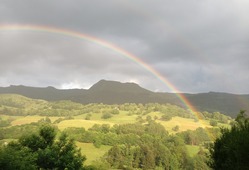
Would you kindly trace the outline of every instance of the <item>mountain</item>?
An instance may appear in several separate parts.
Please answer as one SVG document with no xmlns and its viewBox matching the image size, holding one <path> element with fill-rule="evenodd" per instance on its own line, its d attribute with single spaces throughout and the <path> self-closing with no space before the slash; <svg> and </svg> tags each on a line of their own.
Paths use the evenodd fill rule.
<svg viewBox="0 0 249 170">
<path fill-rule="evenodd" d="M 180 100 L 176 98 L 176 96 L 172 94 L 168 93 L 169 94 L 161 95 L 160 93 L 156 93 L 143 88 L 138 85 L 134 83 L 122 83 L 114 81 L 111 81 L 101 80 L 90 88 L 87 93 L 88 101 L 100 103 L 112 104 L 131 103 L 156 103 L 154 102 L 161 103 L 170 103 L 175 104 L 180 102 Z M 80 102 L 84 103 L 84 100 Z"/>
<path fill-rule="evenodd" d="M 0 94 L 8 94 L 6 93 L 15 94 L 19 94 L 30 98 L 37 99 L 42 99 L 50 101 L 63 100 L 69 100 L 75 96 L 80 95 L 84 95 L 87 90 L 81 89 L 75 89 L 63 90 L 57 89 L 51 86 L 43 88 L 41 87 L 30 87 L 21 85 L 17 86 L 14 86 L 12 85 L 8 87 L 0 87 Z"/>
<path fill-rule="evenodd" d="M 30 98 L 37 99 L 41 99 L 49 101 L 68 100 L 85 104 L 92 103 L 116 104 L 129 103 L 168 103 L 180 106 L 185 107 L 180 99 L 173 93 L 159 93 L 150 91 L 141 87 L 137 84 L 133 83 L 122 83 L 115 81 L 101 80 L 88 89 L 69 89 L 65 90 L 57 89 L 53 87 L 47 87 L 43 88 L 39 87 L 15 86 L 4 87 L 0 87 L 0 94 L 4 94 L 9 93 L 22 95 Z M 184 94 L 186 98 L 197 110 L 202 111 L 214 112 L 217 111 L 226 114 L 230 116 L 235 117 L 241 109 L 249 110 L 249 95 L 241 95 L 224 93 L 210 92 L 209 93 L 189 94 Z"/>
<path fill-rule="evenodd" d="M 207 93 L 203 93 L 190 95 L 189 94 L 185 94 L 186 98 L 190 101 L 197 110 L 213 112 L 218 111 L 222 113 L 226 114 L 232 117 L 234 117 L 238 114 L 240 110 L 245 110 L 249 111 L 249 95 L 242 95 L 225 93 L 211 92 Z"/>
</svg>

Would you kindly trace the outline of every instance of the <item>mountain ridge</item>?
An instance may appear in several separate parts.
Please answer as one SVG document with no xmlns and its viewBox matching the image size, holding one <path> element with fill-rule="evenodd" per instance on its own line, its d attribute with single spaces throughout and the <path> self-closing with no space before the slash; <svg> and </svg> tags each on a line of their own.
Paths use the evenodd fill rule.
<svg viewBox="0 0 249 170">
<path fill-rule="evenodd" d="M 51 86 L 45 87 L 33 87 L 21 85 L 12 85 L 8 87 L 0 87 L 0 94 L 5 94 L 7 93 L 23 95 L 23 96 L 35 99 L 41 99 L 49 101 L 68 100 L 84 104 L 95 103 L 113 104 L 134 103 L 161 103 L 159 104 L 168 103 L 173 104 L 182 107 L 186 108 L 181 99 L 176 96 L 178 95 L 174 93 L 160 92 L 154 92 L 146 89 L 142 87 L 135 83 L 122 83 L 117 81 L 101 80 L 100 81 L 91 86 L 89 89 L 57 89 Z M 199 111 L 206 111 L 213 112 L 217 111 L 230 116 L 235 117 L 241 109 L 245 110 L 249 110 L 249 94 L 235 94 L 219 92 L 208 92 L 206 93 L 198 93 L 196 94 L 182 93 L 191 104 L 195 108 Z"/>
</svg>

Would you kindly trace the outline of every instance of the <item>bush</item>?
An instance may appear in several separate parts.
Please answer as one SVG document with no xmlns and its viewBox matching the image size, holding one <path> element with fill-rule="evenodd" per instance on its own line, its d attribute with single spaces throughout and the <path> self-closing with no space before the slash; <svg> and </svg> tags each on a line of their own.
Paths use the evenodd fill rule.
<svg viewBox="0 0 249 170">
<path fill-rule="evenodd" d="M 92 115 L 91 114 L 87 114 L 85 118 L 85 120 L 90 120 Z"/>
<path fill-rule="evenodd" d="M 112 114 L 108 113 L 103 113 L 102 117 L 100 118 L 104 119 L 108 119 L 112 117 Z"/>
<path fill-rule="evenodd" d="M 218 124 L 216 120 L 210 120 L 210 125 L 213 126 L 217 126 Z"/>
<path fill-rule="evenodd" d="M 171 129 L 176 132 L 179 131 L 179 127 L 180 128 L 177 124 L 176 126 Z"/>
</svg>

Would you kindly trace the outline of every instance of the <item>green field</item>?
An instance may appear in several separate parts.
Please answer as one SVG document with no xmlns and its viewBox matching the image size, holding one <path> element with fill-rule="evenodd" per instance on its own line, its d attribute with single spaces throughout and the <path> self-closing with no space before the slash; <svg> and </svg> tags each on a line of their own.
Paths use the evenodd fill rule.
<svg viewBox="0 0 249 170">
<path fill-rule="evenodd" d="M 93 117 L 97 117 L 98 116 L 93 116 L 91 120 L 87 120 L 80 118 L 80 116 L 75 117 L 75 119 L 71 120 L 67 120 L 63 121 L 58 124 L 57 123 L 58 128 L 62 130 L 68 127 L 85 127 L 83 128 L 88 129 L 91 127 L 95 124 L 107 124 L 111 125 L 118 124 L 135 123 L 136 121 L 137 115 L 133 115 L 129 116 L 126 114 L 118 114 L 120 115 L 115 115 L 111 118 L 107 119 L 100 119 L 102 118 L 93 119 Z M 174 117 L 169 121 L 156 120 L 156 122 L 160 123 L 161 124 L 165 127 L 165 129 L 171 133 L 176 133 L 171 129 L 177 125 L 180 127 L 179 131 L 194 130 L 198 128 L 199 127 L 205 128 L 206 127 L 211 127 L 208 121 L 202 120 L 196 122 L 192 119 L 178 117 Z M 36 118 L 31 119 L 28 117 L 22 120 L 27 122 L 31 121 Z"/>
<path fill-rule="evenodd" d="M 185 118 L 179 117 L 174 117 L 169 121 L 165 121 L 157 120 L 158 123 L 162 124 L 165 128 L 165 129 L 171 133 L 176 133 L 171 129 L 174 127 L 178 125 L 179 127 L 179 131 L 177 132 L 189 130 L 194 130 L 198 128 L 199 127 L 205 128 L 206 127 L 212 127 L 209 124 L 209 122 L 204 120 L 200 120 L 197 122 L 196 122 L 192 119 Z"/>
<path fill-rule="evenodd" d="M 76 142 L 76 144 L 80 149 L 81 147 L 81 153 L 87 157 L 87 160 L 85 162 L 86 165 L 90 165 L 92 162 L 93 161 L 97 160 L 103 156 L 111 147 L 112 146 L 106 146 L 102 145 L 100 148 L 96 148 L 92 143 L 86 143 Z"/>
<path fill-rule="evenodd" d="M 91 127 L 95 124 L 108 124 L 113 125 L 113 123 L 103 121 L 99 120 L 90 120 L 78 119 L 74 119 L 72 120 L 67 120 L 63 121 L 58 124 L 57 125 L 60 130 L 64 130 L 65 128 L 72 127 L 84 127 L 85 129 L 89 129 Z"/>
<path fill-rule="evenodd" d="M 38 122 L 40 120 L 45 118 L 45 116 L 38 116 L 34 115 L 35 116 L 12 116 L 10 117 L 14 119 L 15 120 L 11 122 L 11 125 L 14 126 L 18 125 L 29 124 L 33 122 Z M 54 122 L 56 120 L 60 118 L 63 118 L 61 117 L 47 117 L 52 121 L 50 122 Z"/>
<path fill-rule="evenodd" d="M 92 113 L 92 116 L 90 120 L 85 120 L 85 118 L 86 114 L 82 115 L 74 116 L 73 118 L 75 119 L 65 120 L 61 121 L 60 123 L 56 124 L 60 130 L 62 130 L 69 127 L 85 127 L 83 128 L 88 129 L 91 127 L 95 124 L 107 124 L 111 125 L 118 124 L 135 123 L 136 121 L 137 115 L 129 115 L 125 112 L 121 112 L 121 113 L 112 117 L 108 119 L 102 119 L 100 113 Z M 206 127 L 210 128 L 211 127 L 208 120 L 200 120 L 196 123 L 193 119 L 178 117 L 177 116 L 172 118 L 172 119 L 168 121 L 157 120 L 155 121 L 161 124 L 162 124 L 169 133 L 176 133 L 171 129 L 174 127 L 178 125 L 179 126 L 179 130 L 178 132 L 189 130 L 194 130 L 198 128 L 199 127 L 206 128 Z M 14 126 L 18 125 L 29 124 L 33 122 L 37 122 L 40 120 L 45 118 L 45 116 L 40 116 L 36 115 L 32 116 L 12 116 L 0 115 L 3 120 L 11 119 L 12 120 L 11 125 Z M 64 117 L 60 117 L 50 116 L 48 118 L 53 122 L 58 119 Z M 217 125 L 220 127 L 224 127 L 229 128 L 229 125 L 220 123 Z M 151 117 L 156 116 L 160 116 L 160 114 L 155 113 L 151 113 Z M 143 119 L 146 119 L 147 114 L 146 116 L 143 116 Z"/>
<path fill-rule="evenodd" d="M 20 117 L 13 121 L 11 123 L 12 126 L 20 125 L 24 124 L 28 124 L 33 122 L 37 122 L 41 119 L 45 117 L 43 116 L 44 117 L 40 116 L 26 116 L 24 117 Z"/>
</svg>

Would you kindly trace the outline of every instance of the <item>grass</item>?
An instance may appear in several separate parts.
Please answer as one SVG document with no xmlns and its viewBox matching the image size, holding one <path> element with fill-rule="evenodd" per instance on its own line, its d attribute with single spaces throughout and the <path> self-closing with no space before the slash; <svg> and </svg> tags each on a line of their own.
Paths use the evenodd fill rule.
<svg viewBox="0 0 249 170">
<path fill-rule="evenodd" d="M 208 127 L 212 127 L 209 124 L 209 122 L 204 120 L 200 120 L 197 122 L 196 123 L 193 119 L 178 117 L 174 117 L 169 121 L 167 121 L 157 120 L 158 123 L 162 124 L 169 133 L 176 133 L 171 129 L 174 127 L 178 125 L 179 126 L 179 130 L 178 132 L 189 130 L 194 130 L 198 128 L 199 127 L 204 127 L 202 128 Z"/>
<path fill-rule="evenodd" d="M 62 122 L 58 125 L 60 129 L 63 129 L 67 127 L 83 127 L 87 129 L 94 125 L 95 124 L 109 124 L 111 125 L 116 124 L 135 123 L 136 121 L 137 115 L 128 115 L 128 112 L 122 111 L 124 112 L 121 112 L 117 115 L 113 115 L 113 117 L 108 119 L 101 119 L 101 113 L 92 113 L 92 115 L 91 120 L 84 120 L 84 115 L 79 116 L 75 117 L 75 120 L 71 120 L 65 121 Z M 174 117 L 169 121 L 167 121 L 157 120 L 158 123 L 162 124 L 169 133 L 177 133 L 171 129 L 177 125 L 180 127 L 178 132 L 189 130 L 194 130 L 200 127 L 204 128 L 209 127 L 211 127 L 208 120 L 200 120 L 196 123 L 193 119 L 178 117 Z M 142 117 L 144 118 L 142 119 L 146 119 L 146 116 L 149 116 L 148 115 L 152 117 L 153 120 L 154 116 L 160 117 L 161 116 L 158 112 L 153 112 L 149 114 Z M 76 118 L 81 118 L 81 120 L 80 120 Z"/>
<path fill-rule="evenodd" d="M 128 115 L 128 113 L 124 111 L 125 112 L 120 112 L 120 114 L 114 115 L 111 118 L 107 119 L 101 119 L 101 113 L 92 113 L 92 115 L 91 120 L 85 120 L 85 118 L 86 114 L 82 115 L 75 116 L 74 119 L 70 120 L 65 120 L 57 124 L 58 128 L 62 130 L 68 127 L 85 127 L 83 128 L 88 129 L 91 127 L 95 124 L 110 124 L 111 126 L 115 124 L 119 124 L 134 123 L 136 122 L 137 115 Z M 199 127 L 212 127 L 209 125 L 209 121 L 205 120 L 200 120 L 196 122 L 192 119 L 185 118 L 179 117 L 174 117 L 169 121 L 167 121 L 157 120 L 158 123 L 162 124 L 169 133 L 176 133 L 171 129 L 177 125 L 179 126 L 179 132 L 187 130 L 194 130 L 198 128 Z M 45 117 L 45 116 L 0 116 L 4 119 L 8 119 L 9 118 L 14 119 L 11 123 L 12 126 L 18 125 L 29 124 L 33 122 L 36 122 Z M 61 117 L 49 117 L 53 123 L 56 119 L 58 119 Z M 156 112 L 149 115 L 152 117 L 152 118 L 158 114 Z M 219 124 L 219 126 L 230 126 L 223 124 Z M 146 117 L 147 116 L 143 117 L 145 119 Z M 160 117 L 160 115 L 157 116 Z"/>
<path fill-rule="evenodd" d="M 0 118 L 3 120 L 9 120 L 9 119 L 13 121 L 20 118 L 23 118 L 25 116 L 14 116 L 4 115 L 0 114 Z"/>
<path fill-rule="evenodd" d="M 18 125 L 29 124 L 33 122 L 36 122 L 45 117 L 43 116 L 23 116 L 21 117 L 20 117 L 17 119 L 11 122 L 11 125 L 14 126 Z"/>
<path fill-rule="evenodd" d="M 92 113 L 91 120 L 85 120 L 86 114 L 75 116 L 74 115 L 74 119 L 70 120 L 65 120 L 57 124 L 58 128 L 61 130 L 63 130 L 68 127 L 85 127 L 83 128 L 88 129 L 91 127 L 95 124 L 107 124 L 111 125 L 118 124 L 135 123 L 138 115 L 128 115 L 128 112 L 124 111 L 121 111 L 120 113 L 108 119 L 103 119 L 101 118 L 102 114 L 100 113 Z M 159 123 L 162 124 L 169 133 L 177 133 L 171 129 L 178 125 L 179 127 L 178 133 L 179 132 L 189 130 L 194 130 L 200 127 L 204 128 L 209 127 L 213 127 L 209 125 L 209 120 L 200 120 L 196 122 L 192 119 L 185 118 L 179 117 L 174 117 L 169 121 L 155 120 Z M 8 119 L 12 119 L 11 125 L 14 126 L 18 125 L 29 124 L 33 122 L 36 122 L 43 118 L 45 118 L 45 116 L 40 116 L 36 115 L 32 116 L 12 116 L 0 115 L 2 119 L 6 120 Z M 154 116 L 160 117 L 161 116 L 158 112 L 153 112 L 149 114 L 142 117 L 146 120 L 146 116 L 150 115 L 154 120 Z M 218 127 L 224 127 L 229 128 L 230 126 L 231 125 L 218 123 Z M 63 117 L 49 117 L 52 122 L 53 122 L 57 119 L 61 118 Z"/>
<path fill-rule="evenodd" d="M 95 124 L 110 124 L 112 127 L 113 123 L 97 120 L 90 120 L 78 119 L 74 119 L 72 120 L 67 120 L 63 121 L 58 124 L 57 125 L 60 130 L 64 130 L 65 128 L 72 127 L 84 127 L 85 129 L 89 129 L 91 127 Z"/>
<path fill-rule="evenodd" d="M 3 116 L 4 119 L 13 119 L 13 121 L 11 123 L 12 126 L 27 124 L 34 123 L 32 122 L 37 122 L 41 119 L 45 118 L 45 116 L 41 116 L 35 115 L 33 116 Z M 50 122 L 53 122 L 58 119 L 63 117 L 50 117 L 48 118 L 52 121 Z M 2 115 L 1 116 L 2 118 Z"/>
<path fill-rule="evenodd" d="M 136 121 L 137 115 L 128 115 L 128 112 L 124 111 L 122 111 L 118 114 L 116 115 L 112 115 L 114 116 L 110 118 L 105 120 L 105 121 L 116 124 L 120 124 L 135 123 Z"/>
<path fill-rule="evenodd" d="M 86 143 L 76 142 L 76 144 L 80 149 L 81 147 L 81 153 L 86 156 L 87 159 L 84 164 L 89 165 L 93 162 L 92 161 L 96 160 L 102 157 L 111 147 L 112 146 L 107 146 L 103 145 L 99 148 L 93 147 L 95 146 L 91 143 Z"/>
</svg>

